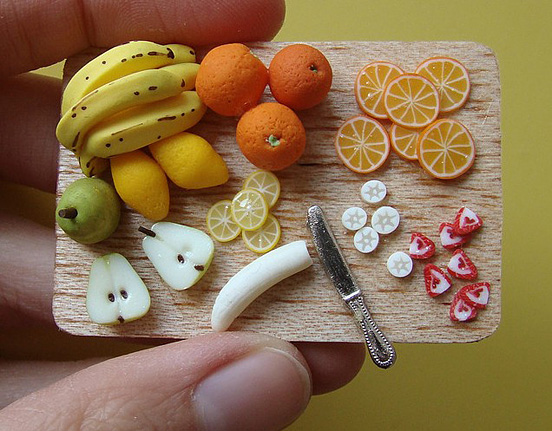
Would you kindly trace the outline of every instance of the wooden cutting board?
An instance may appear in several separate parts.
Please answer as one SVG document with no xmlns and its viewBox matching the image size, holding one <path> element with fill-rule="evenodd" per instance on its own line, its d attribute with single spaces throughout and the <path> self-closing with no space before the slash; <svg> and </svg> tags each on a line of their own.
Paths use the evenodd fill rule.
<svg viewBox="0 0 552 431">
<path fill-rule="evenodd" d="M 315 265 L 280 283 L 252 303 L 230 329 L 256 331 L 274 335 L 290 341 L 362 341 L 361 334 L 320 264 L 305 224 L 307 208 L 316 203 L 323 208 L 346 258 L 362 289 L 369 308 L 378 324 L 392 341 L 444 343 L 477 341 L 492 334 L 501 320 L 501 253 L 502 219 L 500 95 L 498 64 L 493 52 L 485 46 L 471 42 L 307 42 L 322 51 L 331 63 L 335 75 L 328 99 L 317 107 L 298 113 L 307 131 L 307 149 L 298 164 L 278 173 L 282 190 L 279 202 L 273 210 L 282 227 L 281 245 L 300 239 L 307 241 Z M 99 244 L 88 246 L 73 242 L 57 227 L 54 315 L 59 328 L 76 335 L 186 338 L 209 332 L 211 309 L 218 292 L 234 273 L 259 256 L 246 249 L 240 238 L 226 244 L 217 243 L 212 267 L 198 284 L 186 291 L 174 291 L 163 282 L 142 251 L 139 227 L 152 225 L 140 215 L 125 207 L 119 228 L 111 238 Z M 450 56 L 462 62 L 469 70 L 472 86 L 470 98 L 464 108 L 449 116 L 465 123 L 476 141 L 477 158 L 471 170 L 459 179 L 445 182 L 429 178 L 417 163 L 403 160 L 393 153 L 383 167 L 370 175 L 359 175 L 348 170 L 337 158 L 333 144 L 336 131 L 347 118 L 361 113 L 356 103 L 353 91 L 355 75 L 367 63 L 378 60 L 388 60 L 411 72 L 423 59 L 439 55 Z M 434 299 L 425 292 L 423 273 L 424 262 L 415 262 L 412 275 L 404 279 L 393 278 L 386 269 L 386 259 L 395 251 L 407 251 L 412 231 L 424 233 L 437 243 L 437 253 L 430 261 L 444 269 L 452 254 L 440 246 L 438 228 L 441 222 L 452 222 L 457 211 L 463 205 L 475 210 L 485 221 L 465 249 L 479 270 L 479 280 L 491 283 L 490 305 L 471 323 L 453 323 L 449 317 L 449 306 L 455 292 L 468 282 L 455 281 L 450 291 Z M 150 290 L 152 303 L 149 313 L 140 320 L 115 326 L 100 326 L 89 321 L 85 305 L 88 272 L 95 258 L 109 252 L 120 252 L 129 260 Z M 171 185 L 171 210 L 167 220 L 206 230 L 205 217 L 210 206 L 221 199 L 231 199 L 241 188 L 244 178 L 256 169 L 241 154 L 235 141 L 236 118 L 224 118 L 209 111 L 192 131 L 206 138 L 224 158 L 230 170 L 230 181 L 221 187 L 188 192 Z M 351 233 L 341 227 L 341 213 L 350 206 L 361 206 L 370 216 L 380 205 L 391 205 L 399 211 L 402 223 L 396 232 L 382 238 L 376 251 L 365 256 L 354 249 Z M 62 147 L 59 162 L 58 198 L 69 183 L 82 176 L 73 155 Z M 360 197 L 360 187 L 368 179 L 379 179 L 386 184 L 389 196 L 380 204 L 365 204 Z M 267 66 L 275 53 L 288 43 L 264 42 L 249 45 Z M 87 52 L 67 60 L 66 77 L 70 76 L 95 53 Z M 268 87 L 262 101 L 272 100 Z"/>
</svg>

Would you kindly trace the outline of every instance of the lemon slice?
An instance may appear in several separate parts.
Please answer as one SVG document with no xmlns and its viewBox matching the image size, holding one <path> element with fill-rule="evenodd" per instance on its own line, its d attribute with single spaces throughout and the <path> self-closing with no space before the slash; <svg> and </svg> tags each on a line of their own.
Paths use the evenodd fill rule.
<svg viewBox="0 0 552 431">
<path fill-rule="evenodd" d="M 271 172 L 263 170 L 257 170 L 248 176 L 244 182 L 243 189 L 252 189 L 261 192 L 268 204 L 269 208 L 273 207 L 277 201 L 280 195 L 280 183 L 276 175 Z"/>
<path fill-rule="evenodd" d="M 231 211 L 234 221 L 245 231 L 252 231 L 261 227 L 266 221 L 268 214 L 268 205 L 264 197 L 258 190 L 246 189 L 237 193 L 233 199 L 231 205 Z"/>
<path fill-rule="evenodd" d="M 207 214 L 207 228 L 210 234 L 219 242 L 228 242 L 236 238 L 241 232 L 241 228 L 235 222 L 232 217 L 231 208 L 232 202 L 229 200 L 223 200 L 214 204 L 209 210 Z"/>
<path fill-rule="evenodd" d="M 277 219 L 271 214 L 269 214 L 266 221 L 261 228 L 254 231 L 242 231 L 242 238 L 247 248 L 252 251 L 260 254 L 265 253 L 271 250 L 276 246 L 280 239 L 281 233 L 280 225 Z"/>
</svg>

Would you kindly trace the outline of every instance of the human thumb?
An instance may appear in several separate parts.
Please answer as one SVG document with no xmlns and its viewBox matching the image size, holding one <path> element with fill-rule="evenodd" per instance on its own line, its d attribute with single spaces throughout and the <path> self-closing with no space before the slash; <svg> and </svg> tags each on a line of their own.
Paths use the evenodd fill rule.
<svg viewBox="0 0 552 431">
<path fill-rule="evenodd" d="M 278 339 L 259 334 L 237 332 L 218 333 L 157 347 L 109 360 L 89 367 L 13 403 L 0 412 L 0 429 L 35 430 L 66 430 L 73 429 L 114 430 L 235 430 L 280 430 L 295 420 L 305 408 L 311 395 L 311 379 L 305 360 L 293 345 Z"/>
</svg>

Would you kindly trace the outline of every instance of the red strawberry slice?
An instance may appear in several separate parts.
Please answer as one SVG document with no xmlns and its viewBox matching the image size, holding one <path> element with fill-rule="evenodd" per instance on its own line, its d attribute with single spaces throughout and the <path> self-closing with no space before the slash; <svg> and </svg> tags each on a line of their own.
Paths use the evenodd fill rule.
<svg viewBox="0 0 552 431">
<path fill-rule="evenodd" d="M 449 276 L 442 270 L 438 267 L 432 264 L 427 264 L 424 269 L 424 276 L 426 289 L 428 294 L 432 297 L 438 296 L 448 290 L 451 286 L 452 282 Z"/>
<path fill-rule="evenodd" d="M 462 235 L 457 234 L 454 230 L 454 226 L 449 223 L 442 223 L 439 228 L 441 243 L 445 249 L 454 249 L 462 245 L 468 241 L 470 237 Z"/>
<path fill-rule="evenodd" d="M 464 322 L 472 320 L 476 317 L 477 313 L 477 308 L 472 306 L 465 301 L 457 294 L 454 297 L 450 307 L 450 319 L 453 321 Z"/>
<path fill-rule="evenodd" d="M 462 207 L 458 212 L 455 219 L 453 226 L 454 232 L 460 235 L 465 235 L 470 233 L 476 230 L 482 226 L 483 222 L 481 218 L 473 211 L 466 207 Z"/>
<path fill-rule="evenodd" d="M 450 274 L 457 278 L 469 280 L 473 280 L 476 279 L 478 274 L 475 266 L 462 249 L 459 249 L 454 252 L 452 257 L 448 264 L 447 269 Z"/>
<path fill-rule="evenodd" d="M 425 259 L 429 258 L 434 255 L 435 251 L 435 245 L 433 241 L 424 235 L 420 233 L 414 232 L 411 236 L 411 241 L 409 251 L 410 256 L 414 259 Z"/>
<path fill-rule="evenodd" d="M 463 287 L 458 291 L 457 295 L 468 304 L 472 306 L 477 308 L 484 309 L 488 303 L 490 295 L 490 284 L 486 282 L 481 282 L 468 285 Z"/>
</svg>

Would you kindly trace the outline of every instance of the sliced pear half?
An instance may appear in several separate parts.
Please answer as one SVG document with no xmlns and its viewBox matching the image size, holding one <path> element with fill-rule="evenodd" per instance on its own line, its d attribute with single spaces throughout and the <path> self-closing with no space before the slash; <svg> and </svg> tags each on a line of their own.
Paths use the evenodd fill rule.
<svg viewBox="0 0 552 431">
<path fill-rule="evenodd" d="M 125 257 L 117 253 L 112 253 L 97 258 L 93 263 L 90 271 L 86 302 L 87 310 L 92 321 L 99 324 L 113 325 L 138 319 L 144 316 L 149 310 L 151 301 L 148 289 L 142 280 Z"/>
<path fill-rule="evenodd" d="M 169 222 L 158 222 L 149 229 L 140 228 L 140 231 L 146 234 L 142 244 L 145 253 L 156 269 L 163 280 L 172 288 L 176 290 L 183 290 L 189 288 L 198 282 L 208 269 L 214 254 L 214 243 L 208 235 L 197 229 L 187 226 Z"/>
</svg>

